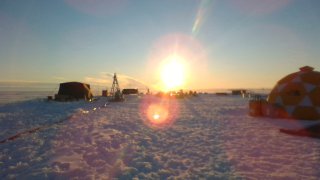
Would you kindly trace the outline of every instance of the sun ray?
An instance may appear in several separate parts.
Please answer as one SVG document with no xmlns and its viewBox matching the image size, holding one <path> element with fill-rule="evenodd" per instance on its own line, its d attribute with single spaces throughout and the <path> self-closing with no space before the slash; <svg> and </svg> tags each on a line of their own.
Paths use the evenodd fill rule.
<svg viewBox="0 0 320 180">
<path fill-rule="evenodd" d="M 201 0 L 196 16 L 195 21 L 193 25 L 192 30 L 193 35 L 197 35 L 205 19 L 205 17 L 208 12 L 209 7 L 213 0 Z"/>
</svg>

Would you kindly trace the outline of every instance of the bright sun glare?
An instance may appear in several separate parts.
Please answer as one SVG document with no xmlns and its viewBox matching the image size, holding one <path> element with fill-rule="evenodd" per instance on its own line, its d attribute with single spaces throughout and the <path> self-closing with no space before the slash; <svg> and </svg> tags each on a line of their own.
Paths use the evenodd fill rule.
<svg viewBox="0 0 320 180">
<path fill-rule="evenodd" d="M 153 115 L 153 119 L 156 120 L 158 120 L 160 117 L 160 115 L 156 113 L 156 114 Z"/>
<path fill-rule="evenodd" d="M 185 69 L 183 61 L 181 58 L 181 57 L 176 56 L 172 56 L 168 58 L 167 59 L 164 63 L 163 67 L 162 68 L 161 75 L 162 81 L 164 85 L 164 89 L 167 90 L 173 90 L 173 89 L 181 87 L 184 83 L 185 79 Z"/>
</svg>

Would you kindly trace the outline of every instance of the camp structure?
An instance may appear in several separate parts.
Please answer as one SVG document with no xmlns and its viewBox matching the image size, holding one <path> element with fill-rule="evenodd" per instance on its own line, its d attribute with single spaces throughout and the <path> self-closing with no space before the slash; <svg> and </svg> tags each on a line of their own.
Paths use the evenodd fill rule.
<svg viewBox="0 0 320 180">
<path fill-rule="evenodd" d="M 314 70 L 314 68 L 308 66 L 300 67 L 300 71 L 290 74 L 279 80 L 271 92 L 266 100 L 259 99 L 251 100 L 249 103 L 250 115 L 255 116 L 264 116 L 278 118 L 286 118 L 306 120 L 320 120 L 320 72 Z"/>
<path fill-rule="evenodd" d="M 122 92 L 123 95 L 137 94 L 139 93 L 138 89 L 123 89 Z"/>
<path fill-rule="evenodd" d="M 235 90 L 231 90 L 231 95 L 240 95 L 244 98 L 247 98 L 251 96 L 251 94 L 248 90 L 244 89 L 233 89 Z"/>
<path fill-rule="evenodd" d="M 88 84 L 83 83 L 79 82 L 67 82 L 63 83 L 60 83 L 58 94 L 55 95 L 55 100 L 60 101 L 67 101 L 78 100 L 82 99 L 90 101 L 91 100 L 93 96 L 91 91 L 90 89 L 90 85 Z"/>
<path fill-rule="evenodd" d="M 247 90 L 243 89 L 234 89 L 236 90 L 231 90 L 231 94 L 234 95 L 240 95 L 248 93 L 247 92 Z"/>
</svg>

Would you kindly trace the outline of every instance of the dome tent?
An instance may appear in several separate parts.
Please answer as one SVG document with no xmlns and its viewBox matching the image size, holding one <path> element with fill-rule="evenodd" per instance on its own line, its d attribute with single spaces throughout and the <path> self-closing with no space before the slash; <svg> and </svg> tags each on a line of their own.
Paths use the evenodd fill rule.
<svg viewBox="0 0 320 180">
<path fill-rule="evenodd" d="M 309 120 L 313 120 L 320 119 L 320 72 L 314 71 L 314 68 L 307 66 L 300 68 L 300 71 L 290 74 L 286 76 L 280 80 L 278 82 L 269 95 L 266 103 L 276 108 L 277 111 L 281 111 L 282 117 Z M 274 109 L 270 109 L 266 111 L 265 115 L 269 116 L 272 111 L 276 111 Z"/>
</svg>

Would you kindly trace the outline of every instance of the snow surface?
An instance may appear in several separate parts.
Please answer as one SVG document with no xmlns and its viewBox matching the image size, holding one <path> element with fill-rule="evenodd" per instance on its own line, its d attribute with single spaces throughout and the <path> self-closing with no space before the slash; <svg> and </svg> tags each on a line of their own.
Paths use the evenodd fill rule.
<svg viewBox="0 0 320 180">
<path fill-rule="evenodd" d="M 248 109 L 248 101 L 237 96 L 225 96 L 221 97 L 210 94 L 202 94 L 197 97 L 174 100 L 164 100 L 151 96 L 128 96 L 124 103 L 109 103 L 102 97 L 90 104 L 82 101 L 65 103 L 40 100 L 33 100 L 9 104 L 0 106 L 0 141 L 24 131 L 39 127 L 40 130 L 0 144 L 0 179 L 104 179 L 118 178 L 123 179 L 265 179 L 320 179 L 320 140 L 304 137 L 298 137 L 280 133 L 278 128 L 299 128 L 315 123 L 308 121 L 300 121 L 260 118 L 254 118 L 247 115 Z M 155 125 L 149 122 L 146 113 L 149 104 L 160 102 L 166 104 L 170 109 L 168 117 L 171 121 L 161 126 Z"/>
</svg>

